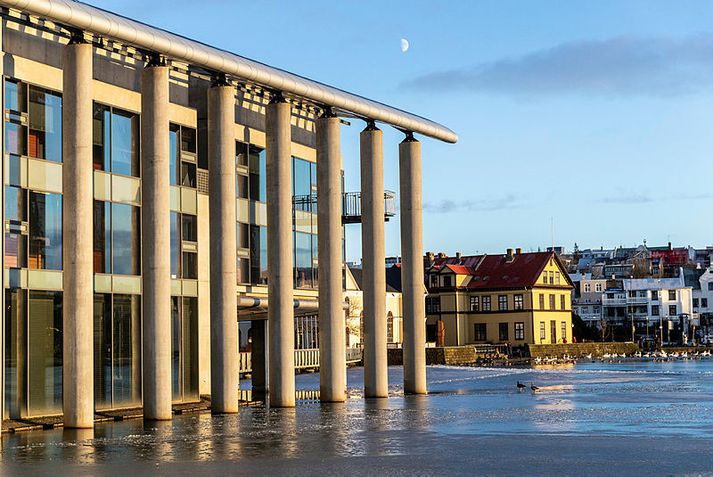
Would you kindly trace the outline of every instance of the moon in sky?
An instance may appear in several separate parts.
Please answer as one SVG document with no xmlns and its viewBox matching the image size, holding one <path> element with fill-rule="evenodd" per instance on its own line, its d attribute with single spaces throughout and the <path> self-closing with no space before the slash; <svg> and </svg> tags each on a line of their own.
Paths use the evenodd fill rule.
<svg viewBox="0 0 713 477">
<path fill-rule="evenodd" d="M 404 38 L 403 37 L 400 41 L 400 43 L 401 51 L 404 53 L 408 51 L 410 45 L 409 44 L 408 40 Z"/>
</svg>

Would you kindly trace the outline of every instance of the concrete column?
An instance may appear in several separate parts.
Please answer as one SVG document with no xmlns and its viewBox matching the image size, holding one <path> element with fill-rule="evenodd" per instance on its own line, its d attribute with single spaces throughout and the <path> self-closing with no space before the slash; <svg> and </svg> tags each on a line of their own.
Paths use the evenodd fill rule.
<svg viewBox="0 0 713 477">
<path fill-rule="evenodd" d="M 210 203 L 210 245 L 211 345 L 211 409 L 213 413 L 234 413 L 238 411 L 239 401 L 239 370 L 236 273 L 236 210 L 235 169 L 235 88 L 227 85 L 216 85 L 208 89 L 208 136 Z"/>
<path fill-rule="evenodd" d="M 291 164 L 291 105 L 278 96 L 266 107 L 266 176 L 268 252 L 268 286 L 269 302 L 268 309 L 269 331 L 269 394 L 270 405 L 274 407 L 294 407 L 295 403 L 293 276 L 292 203 Z"/>
<path fill-rule="evenodd" d="M 338 117 L 324 116 L 316 121 L 317 159 L 318 247 L 319 307 L 320 384 L 320 399 L 324 402 L 342 402 L 346 400 L 346 383 L 345 379 L 346 359 L 342 280 L 342 224 L 340 130 L 340 121 Z"/>
<path fill-rule="evenodd" d="M 142 110 L 141 123 L 142 215 L 142 249 L 143 351 L 143 386 L 144 420 L 168 420 L 172 418 L 171 305 L 170 252 L 170 199 L 169 176 L 169 98 L 168 67 L 148 64 L 142 71 L 141 84 L 141 102 Z"/>
<path fill-rule="evenodd" d="M 268 358 L 267 353 L 268 349 L 267 342 L 267 320 L 252 320 L 251 325 L 252 338 L 251 357 L 251 373 L 252 395 L 252 400 L 259 401 L 265 401 L 268 393 L 267 378 L 267 368 Z"/>
<path fill-rule="evenodd" d="M 424 288 L 422 210 L 421 144 L 410 134 L 399 145 L 401 240 L 402 262 L 401 269 L 402 281 L 404 333 L 403 346 L 404 392 L 411 394 L 423 394 L 427 393 L 426 384 L 425 351 L 425 301 Z"/>
<path fill-rule="evenodd" d="M 93 289 L 93 179 L 92 138 L 93 105 L 92 92 L 92 44 L 72 42 L 65 47 L 63 59 L 63 113 L 62 117 L 63 137 L 63 287 L 63 412 L 64 426 L 68 428 L 91 428 L 94 424 L 94 408 Z"/>
<path fill-rule="evenodd" d="M 364 381 L 366 397 L 388 397 L 386 296 L 385 267 L 384 211 L 383 146 L 383 133 L 371 122 L 361 133 L 360 138 L 362 235 L 362 272 L 364 327 Z"/>
</svg>

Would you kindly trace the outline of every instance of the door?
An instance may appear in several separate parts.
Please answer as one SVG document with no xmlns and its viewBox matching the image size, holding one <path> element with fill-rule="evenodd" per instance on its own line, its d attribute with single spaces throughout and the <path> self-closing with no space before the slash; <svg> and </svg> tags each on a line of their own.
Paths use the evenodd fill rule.
<svg viewBox="0 0 713 477">
<path fill-rule="evenodd" d="M 557 323 L 554 319 L 550 321 L 551 333 L 551 343 L 556 345 L 557 341 Z"/>
</svg>

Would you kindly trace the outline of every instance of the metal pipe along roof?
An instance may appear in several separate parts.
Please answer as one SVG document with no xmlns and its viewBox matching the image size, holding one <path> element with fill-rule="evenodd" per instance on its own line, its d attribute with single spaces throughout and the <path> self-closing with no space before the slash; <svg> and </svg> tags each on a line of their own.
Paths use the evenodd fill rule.
<svg viewBox="0 0 713 477">
<path fill-rule="evenodd" d="M 225 74 L 272 89 L 336 108 L 399 128 L 450 143 L 455 143 L 459 137 L 446 127 L 430 120 L 392 107 L 240 56 L 92 6 L 72 0 L 0 0 L 0 5 L 20 10 L 61 24 L 115 40 L 142 49 L 159 53 L 169 58 Z"/>
</svg>

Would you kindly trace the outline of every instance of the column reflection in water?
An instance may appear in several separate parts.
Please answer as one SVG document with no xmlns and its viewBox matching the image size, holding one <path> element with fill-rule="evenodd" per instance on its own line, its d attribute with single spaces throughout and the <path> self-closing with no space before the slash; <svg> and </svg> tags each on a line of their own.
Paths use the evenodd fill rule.
<svg viewBox="0 0 713 477">
<path fill-rule="evenodd" d="M 44 415 L 61 413 L 62 407 L 62 292 L 29 291 L 28 342 L 32 344 L 28 348 L 28 415 Z"/>
<path fill-rule="evenodd" d="M 62 458 L 64 462 L 68 462 L 80 464 L 91 464 L 96 462 L 96 449 L 94 443 L 94 438 L 95 434 L 94 429 L 63 429 L 61 438 L 65 443 L 73 441 L 74 445 L 59 446 L 62 450 Z"/>
</svg>

